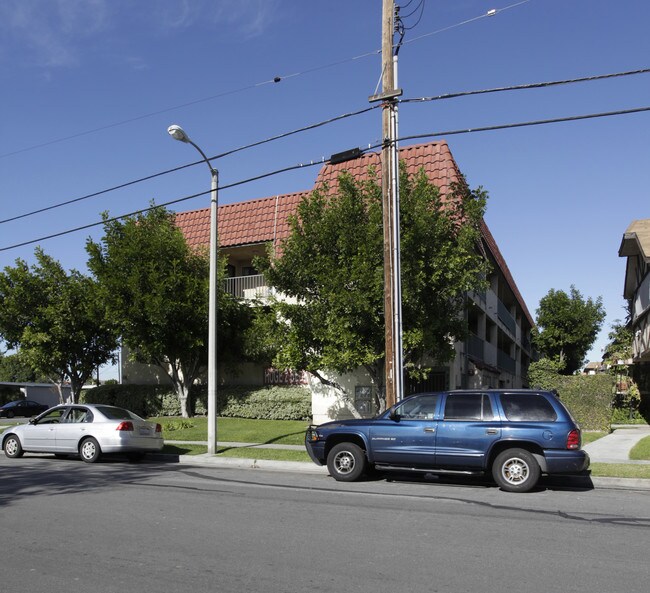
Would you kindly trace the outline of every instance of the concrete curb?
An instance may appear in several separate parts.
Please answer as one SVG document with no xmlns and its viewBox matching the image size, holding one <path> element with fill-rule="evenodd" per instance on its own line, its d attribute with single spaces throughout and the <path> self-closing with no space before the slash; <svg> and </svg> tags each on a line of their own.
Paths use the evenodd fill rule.
<svg viewBox="0 0 650 593">
<path fill-rule="evenodd" d="M 255 459 L 251 458 L 234 458 L 222 457 L 218 458 L 207 454 L 197 455 L 185 455 L 179 456 L 158 454 L 149 456 L 150 460 L 174 461 L 184 466 L 206 467 L 276 471 L 293 472 L 320 475 L 329 475 L 326 466 L 318 466 L 314 463 Z M 650 491 L 650 479 L 595 477 L 591 477 L 591 482 L 595 489 L 610 489 Z"/>
</svg>

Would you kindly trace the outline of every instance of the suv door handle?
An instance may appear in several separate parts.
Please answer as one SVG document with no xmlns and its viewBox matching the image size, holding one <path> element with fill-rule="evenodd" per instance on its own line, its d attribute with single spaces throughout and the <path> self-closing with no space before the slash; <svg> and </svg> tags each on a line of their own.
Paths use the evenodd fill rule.
<svg viewBox="0 0 650 593">
<path fill-rule="evenodd" d="M 486 433 L 490 435 L 498 434 L 498 429 L 492 428 L 490 428 L 486 430 Z"/>
<path fill-rule="evenodd" d="M 433 427 L 425 427 L 424 430 L 424 432 L 433 433 L 435 432 L 435 428 Z"/>
</svg>

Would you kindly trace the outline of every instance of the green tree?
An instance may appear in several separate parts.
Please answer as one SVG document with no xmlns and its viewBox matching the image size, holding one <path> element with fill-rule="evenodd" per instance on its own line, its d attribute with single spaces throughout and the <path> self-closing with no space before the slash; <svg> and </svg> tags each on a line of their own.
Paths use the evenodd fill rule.
<svg viewBox="0 0 650 593">
<path fill-rule="evenodd" d="M 117 346 L 116 335 L 112 326 L 106 321 L 104 304 L 93 279 L 74 270 L 67 273 L 60 264 L 38 248 L 35 253 L 37 263 L 30 268 L 25 261 L 17 260 L 15 267 L 6 267 L 0 275 L 0 334 L 9 347 L 18 349 L 22 362 L 59 386 L 68 381 L 71 385 L 73 400 L 77 401 L 81 389 L 98 365 L 114 361 L 114 352 Z"/>
<path fill-rule="evenodd" d="M 537 312 L 537 326 L 533 334 L 533 342 L 537 349 L 547 357 L 564 363 L 562 374 L 571 375 L 583 365 L 586 355 L 593 344 L 601 328 L 606 315 L 602 303 L 602 298 L 598 297 L 595 301 L 591 298 L 585 299 L 572 284 L 569 294 L 561 290 L 552 289 L 541 299 Z"/>
<path fill-rule="evenodd" d="M 8 355 L 0 354 L 0 381 L 7 382 L 16 382 L 20 383 L 27 382 L 38 383 L 43 382 L 47 382 L 48 378 L 36 372 L 34 368 L 24 360 L 20 353 L 15 353 Z"/>
<path fill-rule="evenodd" d="M 330 195 L 328 189 L 316 190 L 302 200 L 295 215 L 290 219 L 291 233 L 281 246 L 280 255 L 257 263 L 267 280 L 283 297 L 272 301 L 268 309 L 260 310 L 255 328 L 276 367 L 309 371 L 323 383 L 335 388 L 350 411 L 356 414 L 352 401 L 343 386 L 328 378 L 328 370 L 340 374 L 364 367 L 376 385 L 377 409 L 384 408 L 384 314 L 383 243 L 381 189 L 373 172 L 369 181 L 361 182 L 346 174 L 340 176 L 338 194 Z M 463 316 L 467 291 L 484 289 L 488 265 L 477 249 L 486 197 L 482 191 L 471 192 L 459 184 L 444 201 L 438 189 L 429 182 L 424 172 L 409 177 L 402 168 L 400 179 L 401 216 L 401 248 L 404 361 L 409 375 L 422 378 L 430 372 L 431 365 L 445 363 L 454 357 L 453 337 L 461 340 L 467 332 Z"/>
<path fill-rule="evenodd" d="M 107 303 L 109 317 L 118 329 L 123 341 L 137 362 L 157 365 L 167 374 L 179 399 L 182 416 L 187 417 L 193 414 L 189 397 L 191 385 L 198 379 L 207 362 L 209 261 L 205 251 L 194 251 L 188 245 L 182 233 L 174 223 L 174 214 L 159 206 L 146 213 L 121 220 L 111 220 L 105 215 L 104 236 L 99 244 L 88 240 L 89 267 L 97 279 Z M 218 362 L 220 368 L 236 362 L 243 346 L 241 337 L 249 315 L 247 308 L 222 290 L 219 282 L 218 344 Z M 223 265 L 219 271 L 223 277 Z"/>
<path fill-rule="evenodd" d="M 629 323 L 625 323 L 618 319 L 612 323 L 608 337 L 609 341 L 604 351 L 603 360 L 611 364 L 615 364 L 620 360 L 627 360 L 632 358 L 633 333 Z"/>
</svg>

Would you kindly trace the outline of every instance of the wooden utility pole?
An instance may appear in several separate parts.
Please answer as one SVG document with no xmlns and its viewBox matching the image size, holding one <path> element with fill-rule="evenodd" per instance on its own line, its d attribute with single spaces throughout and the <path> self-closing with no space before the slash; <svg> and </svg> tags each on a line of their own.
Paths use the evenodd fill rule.
<svg viewBox="0 0 650 593">
<path fill-rule="evenodd" d="M 385 392 L 387 408 L 403 398 L 402 332 L 401 307 L 399 213 L 398 161 L 397 144 L 397 98 L 402 92 L 396 88 L 396 58 L 393 54 L 393 42 L 395 27 L 395 0 L 383 0 L 382 19 L 382 94 L 370 98 L 370 101 L 383 101 L 382 124 L 382 193 L 383 215 L 384 252 L 385 352 Z"/>
</svg>

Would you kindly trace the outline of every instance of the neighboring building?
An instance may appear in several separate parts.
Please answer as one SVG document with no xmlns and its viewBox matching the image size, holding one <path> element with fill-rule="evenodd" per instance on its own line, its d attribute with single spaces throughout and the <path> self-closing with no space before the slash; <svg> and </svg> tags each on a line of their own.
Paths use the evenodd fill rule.
<svg viewBox="0 0 650 593">
<path fill-rule="evenodd" d="M 61 392 L 59 392 L 59 386 L 48 383 L 5 382 L 0 382 L 0 386 L 11 387 L 19 389 L 24 398 L 30 400 L 49 406 L 54 406 L 70 400 L 72 393 L 70 385 L 61 385 Z"/>
<path fill-rule="evenodd" d="M 481 228 L 483 252 L 492 263 L 493 271 L 489 279 L 490 287 L 485 293 L 468 295 L 469 306 L 467 316 L 470 332 L 468 342 L 456 344 L 456 360 L 449 365 L 435 370 L 425 383 L 416 384 L 407 381 L 405 388 L 407 394 L 417 391 L 456 388 L 499 387 L 526 387 L 527 370 L 531 359 L 530 332 L 533 326 L 533 320 L 491 232 L 483 221 Z M 300 200 L 310 192 L 301 192 L 219 206 L 218 219 L 220 253 L 228 256 L 227 290 L 242 298 L 265 297 L 270 293 L 264 279 L 253 267 L 252 258 L 264 254 L 269 243 L 275 250 L 289 234 L 288 216 L 294 213 Z M 450 185 L 462 178 L 446 142 L 442 141 L 402 148 L 399 155 L 411 175 L 423 168 L 432 183 L 439 187 L 443 194 L 449 193 Z M 308 383 L 312 387 L 314 422 L 319 422 L 346 414 L 329 390 L 303 374 L 275 373 L 249 365 L 246 373 L 238 378 L 239 383 L 257 384 L 282 383 Z M 369 153 L 350 161 L 323 165 L 314 187 L 336 191 L 339 176 L 344 170 L 358 179 L 367 179 L 371 166 L 381 175 L 380 153 Z M 192 247 L 209 244 L 209 208 L 176 214 L 176 221 Z M 360 372 L 336 379 L 355 395 L 358 408 L 370 408 L 374 388 L 368 376 Z M 132 366 L 127 373 L 129 383 L 143 378 Z"/>
<path fill-rule="evenodd" d="M 643 399 L 650 397 L 650 219 L 634 220 L 625 232 L 619 250 L 619 257 L 627 257 L 624 290 L 624 298 L 631 304 L 633 340 L 633 355 L 632 376 L 638 386 Z"/>
</svg>

